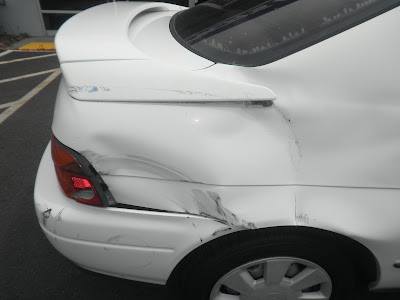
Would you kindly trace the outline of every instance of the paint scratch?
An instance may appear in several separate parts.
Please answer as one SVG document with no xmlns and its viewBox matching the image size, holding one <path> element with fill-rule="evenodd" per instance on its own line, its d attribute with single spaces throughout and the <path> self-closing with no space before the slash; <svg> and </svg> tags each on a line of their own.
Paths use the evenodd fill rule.
<svg viewBox="0 0 400 300">
<path fill-rule="evenodd" d="M 112 90 L 108 87 L 87 86 L 86 86 L 72 86 L 68 88 L 69 93 L 77 94 L 80 93 L 91 93 L 104 92 L 108 92 Z"/>
<path fill-rule="evenodd" d="M 222 201 L 220 197 L 217 193 L 208 191 L 207 192 L 201 191 L 203 190 L 194 189 L 192 198 L 194 199 L 199 209 L 198 213 L 199 215 L 214 219 L 219 222 L 228 226 L 229 227 L 236 227 L 248 229 L 256 229 L 254 223 L 246 221 L 238 217 L 238 216 L 222 205 Z"/>
</svg>

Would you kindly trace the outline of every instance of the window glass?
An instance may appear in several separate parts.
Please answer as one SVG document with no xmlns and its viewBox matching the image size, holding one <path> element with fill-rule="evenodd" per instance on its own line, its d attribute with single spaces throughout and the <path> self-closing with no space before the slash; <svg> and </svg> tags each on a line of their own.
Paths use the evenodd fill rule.
<svg viewBox="0 0 400 300">
<path fill-rule="evenodd" d="M 399 5 L 400 0 L 211 0 L 175 15 L 171 22 L 171 30 L 174 36 L 185 46 L 194 52 L 213 61 L 222 63 L 249 66 L 263 65 L 283 57 L 329 37 Z"/>
</svg>

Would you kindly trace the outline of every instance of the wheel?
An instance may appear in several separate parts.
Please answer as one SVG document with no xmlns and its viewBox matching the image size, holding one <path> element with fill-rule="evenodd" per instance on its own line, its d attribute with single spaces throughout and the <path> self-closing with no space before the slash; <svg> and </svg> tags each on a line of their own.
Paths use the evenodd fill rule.
<svg viewBox="0 0 400 300">
<path fill-rule="evenodd" d="M 182 266 L 180 280 L 177 287 L 183 299 L 212 300 L 293 300 L 298 299 L 309 300 L 355 300 L 355 273 L 353 263 L 347 256 L 344 250 L 336 246 L 329 240 L 312 235 L 304 235 L 285 230 L 279 231 L 272 234 L 266 234 L 262 231 L 256 232 L 249 231 L 247 235 L 243 233 L 236 235 L 223 237 L 207 246 L 194 256 L 193 256 Z"/>
<path fill-rule="evenodd" d="M 213 300 L 238 299 L 254 299 L 277 300 L 312 299 L 329 299 L 332 293 L 332 282 L 330 277 L 326 271 L 320 266 L 310 261 L 294 257 L 272 257 L 249 262 L 236 268 L 225 275 L 217 281 L 212 290 L 209 298 Z"/>
</svg>

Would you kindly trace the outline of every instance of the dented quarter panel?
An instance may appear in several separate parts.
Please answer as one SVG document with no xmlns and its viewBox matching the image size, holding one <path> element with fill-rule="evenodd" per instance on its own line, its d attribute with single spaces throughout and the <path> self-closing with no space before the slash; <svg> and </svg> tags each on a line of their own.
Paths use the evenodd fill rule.
<svg viewBox="0 0 400 300">
<path fill-rule="evenodd" d="M 204 243 L 226 233 L 246 229 L 239 226 L 234 227 L 206 216 L 197 216 L 185 213 L 179 214 L 160 212 L 153 212 L 142 210 L 130 210 L 115 208 L 99 208 L 82 205 L 64 196 L 57 182 L 54 167 L 51 160 L 50 147 L 47 147 L 40 165 L 35 186 L 35 208 L 39 223 L 49 240 L 61 253 L 79 265 L 89 269 L 116 276 L 162 284 L 165 283 L 173 269 L 183 257 L 191 251 Z M 288 219 L 281 222 L 286 223 Z"/>
<path fill-rule="evenodd" d="M 400 133 L 392 128 L 400 128 L 398 97 L 400 93 L 396 66 L 400 67 L 398 56 L 400 45 L 395 39 L 388 40 L 383 36 L 375 36 L 375 42 L 371 45 L 370 34 L 372 29 L 383 31 L 396 26 L 400 9 L 396 8 L 384 14 L 322 42 L 268 65 L 255 68 L 247 68 L 224 65 L 217 65 L 194 73 L 208 74 L 232 82 L 243 82 L 255 86 L 267 85 L 278 97 L 271 107 L 252 107 L 238 103 L 234 104 L 196 103 L 192 104 L 172 103 L 161 104 L 73 101 L 61 86 L 52 130 L 62 142 L 79 152 L 95 152 L 91 161 L 101 174 L 150 177 L 175 180 L 177 176 L 168 177 L 153 170 L 154 176 L 142 174 L 135 167 L 138 159 L 155 162 L 156 166 L 166 166 L 168 171 L 179 170 L 178 174 L 185 174 L 181 180 L 206 184 L 227 185 L 286 185 L 290 184 L 382 188 L 400 188 Z M 113 160 L 114 167 L 105 164 L 108 159 Z M 365 60 L 371 61 L 371 65 L 365 64 Z M 62 130 L 69 125 L 71 130 Z M 183 91 L 185 82 L 181 81 Z"/>
<path fill-rule="evenodd" d="M 52 129 L 56 137 L 63 143 L 86 157 L 107 183 L 117 202 L 143 207 L 164 210 L 170 213 L 130 212 L 118 211 L 129 226 L 139 226 L 143 233 L 134 236 L 113 227 L 112 218 L 108 220 L 117 210 L 80 207 L 79 211 L 98 210 L 92 219 L 83 219 L 85 226 L 93 229 L 96 223 L 105 220 L 104 232 L 95 233 L 92 242 L 137 247 L 142 254 L 147 281 L 154 273 L 150 249 L 160 247 L 163 259 L 156 262 L 165 267 L 156 282 L 164 282 L 169 269 L 181 258 L 204 242 L 235 230 L 293 225 L 321 228 L 348 236 L 367 246 L 376 257 L 380 271 L 379 280 L 374 284 L 375 289 L 399 287 L 400 273 L 390 266 L 400 258 L 398 208 L 400 177 L 400 86 L 398 82 L 400 44 L 397 38 L 388 39 L 386 34 L 370 34 L 391 31 L 399 26 L 400 8 L 395 9 L 324 41 L 268 65 L 252 68 L 223 65 L 216 65 L 179 74 L 181 88 L 169 89 L 162 87 L 152 91 L 153 101 L 148 97 L 143 101 L 99 95 L 109 93 L 107 83 L 113 74 L 104 74 L 97 79 L 89 78 L 83 83 L 74 83 L 80 70 L 68 62 L 62 67 L 66 80 L 60 86 Z M 41 224 L 57 249 L 56 234 L 68 239 L 75 239 L 73 232 L 88 238 L 91 233 L 77 226 L 84 215 L 74 215 L 67 205 L 37 203 L 36 208 Z M 210 92 L 206 84 L 199 89 L 202 81 L 185 81 L 183 74 L 191 74 L 195 78 L 218 78 L 218 82 L 229 83 L 225 87 L 214 85 Z M 145 226 L 150 219 L 160 231 L 155 235 L 161 243 L 149 243 Z M 272 106 L 249 105 L 248 99 L 274 99 Z M 178 243 L 184 243 L 178 257 L 166 255 Z M 85 74 L 94 74 L 110 62 L 94 62 L 94 69 Z M 82 97 L 71 97 L 66 90 L 75 86 Z M 142 59 L 135 70 L 139 75 L 146 64 Z M 178 232 L 179 236 L 167 241 L 168 232 Z M 168 225 L 164 227 L 157 220 L 158 216 Z M 225 101 L 237 91 L 234 101 Z M 246 98 L 247 88 L 255 93 Z M 163 95 L 167 95 L 168 101 L 160 103 Z M 99 97 L 89 92 L 97 88 Z M 117 86 L 116 80 L 113 85 L 122 90 L 127 86 Z M 190 97 L 192 104 L 181 100 Z M 131 61 L 127 64 L 133 68 L 135 62 Z M 222 96 L 224 87 L 228 96 Z M 106 265 L 102 271 L 112 268 Z M 121 273 L 116 276 L 129 276 Z"/>
<path fill-rule="evenodd" d="M 296 199 L 296 224 L 333 231 L 350 237 L 366 246 L 376 257 L 379 269 L 378 281 L 371 285 L 373 289 L 399 288 L 400 272 L 392 266 L 400 258 L 399 229 L 400 225 L 398 216 L 400 189 L 400 132 L 394 128 L 400 128 L 400 111 L 398 75 L 400 43 L 395 39 L 387 39 L 384 34 L 375 35 L 372 43 L 370 32 L 386 32 L 398 27 L 400 8 L 395 8 L 387 13 L 322 42 L 269 65 L 255 68 L 241 68 L 219 65 L 203 71 L 217 73 L 222 77 L 233 78 L 256 84 L 264 81 L 278 95 L 275 105 L 287 122 L 299 149 L 299 162 L 293 172 L 294 192 Z"/>
<path fill-rule="evenodd" d="M 203 216 L 216 220 L 233 228 L 252 229 L 274 226 L 295 225 L 295 200 L 293 187 L 273 186 L 259 186 L 255 187 L 241 186 L 220 186 L 189 183 L 124 176 L 103 176 L 113 194 L 121 203 L 164 210 Z M 258 206 L 258 210 L 253 209 Z"/>
<path fill-rule="evenodd" d="M 397 39 L 389 39 L 383 34 L 378 34 L 371 38 L 371 32 L 387 32 L 398 27 L 400 12 L 399 7 L 324 41 L 270 64 L 254 68 L 247 68 L 224 65 L 218 65 L 202 71 L 217 74 L 224 78 L 229 78 L 255 84 L 264 84 L 277 94 L 275 106 L 285 119 L 299 150 L 299 161 L 294 169 L 292 182 L 280 182 L 284 184 L 291 183 L 306 185 L 367 187 L 374 188 L 400 188 L 400 131 L 394 128 L 400 128 L 400 87 L 398 78 L 400 43 Z"/>
<path fill-rule="evenodd" d="M 59 92 L 52 129 L 56 137 L 64 144 L 85 155 L 100 175 L 130 176 L 221 185 L 271 185 L 285 183 L 293 183 L 292 179 L 294 162 L 292 156 L 298 157 L 294 138 L 286 122 L 274 106 L 269 107 L 248 105 L 244 103 L 228 104 L 211 103 L 207 105 L 203 103 L 187 104 L 178 103 L 160 104 L 95 102 L 77 101 L 70 97 L 62 82 Z"/>
</svg>

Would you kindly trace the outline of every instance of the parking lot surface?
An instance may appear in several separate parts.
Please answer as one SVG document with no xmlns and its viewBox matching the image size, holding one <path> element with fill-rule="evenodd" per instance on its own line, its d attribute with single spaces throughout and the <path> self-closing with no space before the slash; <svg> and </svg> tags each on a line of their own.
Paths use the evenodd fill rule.
<svg viewBox="0 0 400 300">
<path fill-rule="evenodd" d="M 1 204 L 0 215 L 0 299 L 137 299 L 142 300 L 175 299 L 164 287 L 130 281 L 98 274 L 81 269 L 57 252 L 46 239 L 40 228 L 36 218 L 33 202 L 33 191 L 36 172 L 43 152 L 50 138 L 52 117 L 58 85 L 61 78 L 58 61 L 53 52 L 15 52 L 0 53 L 0 197 Z M 400 293 L 382 294 L 367 293 L 361 298 L 368 300 L 389 300 L 400 299 Z"/>
</svg>

